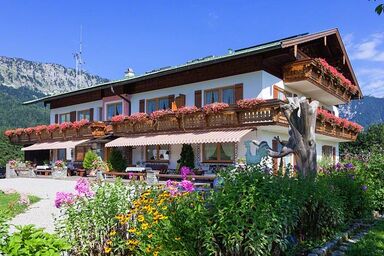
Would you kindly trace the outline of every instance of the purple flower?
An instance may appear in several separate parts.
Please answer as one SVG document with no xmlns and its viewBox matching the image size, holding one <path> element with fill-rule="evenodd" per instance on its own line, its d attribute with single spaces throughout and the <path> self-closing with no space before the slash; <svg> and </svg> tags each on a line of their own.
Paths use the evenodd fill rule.
<svg viewBox="0 0 384 256">
<path fill-rule="evenodd" d="M 188 167 L 186 166 L 182 166 L 184 167 L 181 167 L 180 171 L 182 178 L 182 179 L 186 179 L 187 177 L 187 175 L 191 175 L 193 174 L 192 170 Z"/>
<path fill-rule="evenodd" d="M 353 169 L 354 167 L 354 165 L 352 163 L 348 163 L 343 166 L 347 169 Z"/>
<path fill-rule="evenodd" d="M 184 181 L 180 182 L 179 186 L 184 190 L 188 192 L 191 192 L 195 190 L 194 187 L 193 183 L 192 182 L 187 180 L 182 180 Z"/>
<path fill-rule="evenodd" d="M 338 162 L 336 165 L 336 169 L 338 169 L 338 170 L 342 168 L 342 165 Z"/>
<path fill-rule="evenodd" d="M 128 174 L 128 178 L 131 179 L 132 179 L 133 175 L 134 176 L 132 172 L 129 172 Z"/>
<path fill-rule="evenodd" d="M 60 208 L 63 204 L 67 204 L 70 205 L 74 203 L 75 201 L 76 196 L 74 194 L 65 192 L 57 192 L 56 195 L 55 202 L 55 206 L 56 208 Z"/>
<path fill-rule="evenodd" d="M 80 178 L 77 182 L 75 187 L 75 191 L 76 189 L 78 195 L 82 196 L 91 197 L 95 194 L 94 193 L 90 188 L 89 184 L 87 180 L 83 178 Z"/>
<path fill-rule="evenodd" d="M 366 191 L 368 189 L 367 185 L 364 185 L 360 188 L 364 191 Z"/>
</svg>

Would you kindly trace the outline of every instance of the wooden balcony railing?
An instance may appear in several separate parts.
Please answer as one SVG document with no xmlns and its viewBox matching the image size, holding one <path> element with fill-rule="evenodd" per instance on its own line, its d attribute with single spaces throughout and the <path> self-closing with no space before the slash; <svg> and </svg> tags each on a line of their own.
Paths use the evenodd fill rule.
<svg viewBox="0 0 384 256">
<path fill-rule="evenodd" d="M 359 91 L 357 87 L 349 83 L 345 83 L 345 78 L 340 80 L 340 77 L 329 72 L 315 59 L 307 59 L 305 60 L 296 61 L 285 66 L 283 70 L 283 76 L 284 82 L 288 84 L 291 83 L 298 82 L 306 80 L 339 99 L 340 100 L 346 103 L 350 101 L 352 97 L 358 97 Z"/>
<path fill-rule="evenodd" d="M 45 132 L 39 135 L 33 133 L 29 135 L 24 134 L 19 136 L 15 135 L 9 137 L 12 143 L 19 144 L 26 144 L 40 142 L 62 140 L 73 140 L 98 137 L 104 136 L 108 134 L 112 134 L 116 136 L 127 136 L 135 134 L 141 134 L 159 132 L 170 132 L 214 129 L 228 127 L 247 127 L 254 128 L 265 125 L 276 125 L 288 127 L 288 123 L 279 106 L 284 102 L 277 100 L 268 100 L 251 109 L 242 109 L 238 107 L 230 107 L 218 113 L 212 114 L 205 114 L 201 111 L 177 117 L 173 114 L 167 115 L 155 120 L 149 119 L 143 122 L 133 124 L 128 121 L 116 122 L 96 122 L 82 126 L 79 130 L 71 129 L 64 132 L 57 130 L 51 133 Z M 317 123 L 316 132 L 328 136 L 335 137 L 346 140 L 355 140 L 358 133 L 357 130 L 340 127 L 329 122 L 319 119 Z"/>
</svg>

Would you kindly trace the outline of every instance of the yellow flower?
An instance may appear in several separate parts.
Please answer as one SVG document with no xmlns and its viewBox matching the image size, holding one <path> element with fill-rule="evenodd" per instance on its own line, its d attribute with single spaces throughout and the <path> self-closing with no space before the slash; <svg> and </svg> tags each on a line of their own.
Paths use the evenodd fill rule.
<svg viewBox="0 0 384 256">
<path fill-rule="evenodd" d="M 116 235 L 116 231 L 114 230 L 113 230 L 108 234 L 111 236 L 112 236 Z"/>
<path fill-rule="evenodd" d="M 136 246 L 139 242 L 138 240 L 133 239 L 129 239 L 127 242 L 128 245 L 132 245 Z"/>
<path fill-rule="evenodd" d="M 138 221 L 141 222 L 143 222 L 145 219 L 143 215 L 139 215 L 138 217 Z"/>
<path fill-rule="evenodd" d="M 179 237 L 176 237 L 175 240 L 178 241 L 182 238 Z"/>
<path fill-rule="evenodd" d="M 151 232 L 149 235 L 148 233 L 148 237 L 150 240 L 153 236 L 153 234 Z"/>
<path fill-rule="evenodd" d="M 165 206 L 161 208 L 163 209 L 161 210 L 165 210 L 163 211 L 167 210 L 167 206 Z"/>
<path fill-rule="evenodd" d="M 146 253 L 152 252 L 151 251 L 151 246 L 149 244 L 146 248 Z"/>
<path fill-rule="evenodd" d="M 158 256 L 159 252 L 158 251 L 154 251 L 153 254 L 154 256 Z"/>
<path fill-rule="evenodd" d="M 147 230 L 149 226 L 148 223 L 143 223 L 141 227 L 143 230 Z"/>
<path fill-rule="evenodd" d="M 131 233 L 135 233 L 136 232 L 136 228 L 133 227 L 127 230 Z"/>
<path fill-rule="evenodd" d="M 111 245 L 112 243 L 112 241 L 111 240 L 107 240 L 106 244 Z"/>
<path fill-rule="evenodd" d="M 109 247 L 104 247 L 104 252 L 106 253 L 110 253 L 111 252 L 111 248 Z"/>
</svg>

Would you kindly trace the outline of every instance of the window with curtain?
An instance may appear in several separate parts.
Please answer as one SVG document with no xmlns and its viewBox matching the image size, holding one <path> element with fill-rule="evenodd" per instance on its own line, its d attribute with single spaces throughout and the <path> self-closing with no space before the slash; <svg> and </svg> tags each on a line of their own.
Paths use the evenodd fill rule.
<svg viewBox="0 0 384 256">
<path fill-rule="evenodd" d="M 235 92 L 234 87 L 230 87 L 228 88 L 224 88 L 223 91 L 222 98 L 222 102 L 229 104 L 234 104 L 235 102 Z"/>
<path fill-rule="evenodd" d="M 70 122 L 70 113 L 63 113 L 65 114 L 60 114 L 59 117 L 59 122 L 60 124 L 66 122 Z"/>
<path fill-rule="evenodd" d="M 112 103 L 107 105 L 107 120 L 109 120 L 114 116 L 123 114 L 122 113 L 122 102 L 118 102 L 116 103 Z"/>
<path fill-rule="evenodd" d="M 146 110 L 147 114 L 151 114 L 153 112 L 157 110 L 164 110 L 169 109 L 170 104 L 169 99 L 168 97 L 162 97 L 160 98 L 150 99 L 146 101 L 147 103 L 147 105 Z"/>
<path fill-rule="evenodd" d="M 232 143 L 214 143 L 212 144 L 203 144 L 203 157 L 204 161 L 209 162 L 232 162 L 234 161 L 235 145 Z"/>
<path fill-rule="evenodd" d="M 217 102 L 221 102 L 229 104 L 234 104 L 235 102 L 235 86 L 227 86 L 229 87 L 224 87 L 215 89 L 205 90 L 204 93 L 204 100 L 205 104 L 209 104 Z"/>
<path fill-rule="evenodd" d="M 205 104 L 209 104 L 217 102 L 219 102 L 219 90 L 208 90 L 210 91 L 205 91 Z"/>
<path fill-rule="evenodd" d="M 58 149 L 57 152 L 57 156 L 58 160 L 66 161 L 66 149 Z"/>
<path fill-rule="evenodd" d="M 146 146 L 146 161 L 164 161 L 168 162 L 170 158 L 169 146 L 167 145 L 148 145 L 150 146 Z"/>
<path fill-rule="evenodd" d="M 78 111 L 78 120 L 82 120 L 87 119 L 85 120 L 90 120 L 90 110 L 88 109 L 89 110 Z"/>
</svg>

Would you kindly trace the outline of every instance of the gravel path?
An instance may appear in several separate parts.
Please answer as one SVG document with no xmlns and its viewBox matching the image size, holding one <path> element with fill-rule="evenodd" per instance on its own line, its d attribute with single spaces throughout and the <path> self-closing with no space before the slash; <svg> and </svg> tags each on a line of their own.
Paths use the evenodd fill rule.
<svg viewBox="0 0 384 256">
<path fill-rule="evenodd" d="M 10 179 L 0 179 L 0 189 L 15 189 L 17 192 L 31 195 L 35 195 L 41 198 L 39 202 L 32 204 L 26 212 L 18 215 L 10 221 L 10 224 L 21 225 L 33 224 L 39 227 L 45 228 L 47 232 L 54 232 L 54 218 L 58 216 L 59 210 L 55 208 L 54 203 L 56 192 L 63 191 L 73 193 L 76 181 L 74 180 L 58 180 L 50 178 L 12 178 Z"/>
</svg>

